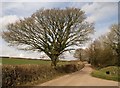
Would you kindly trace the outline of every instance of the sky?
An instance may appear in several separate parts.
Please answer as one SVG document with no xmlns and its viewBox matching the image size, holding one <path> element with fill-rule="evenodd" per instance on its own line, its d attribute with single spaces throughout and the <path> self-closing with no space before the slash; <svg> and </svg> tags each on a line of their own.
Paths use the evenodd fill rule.
<svg viewBox="0 0 120 88">
<path fill-rule="evenodd" d="M 59 8 L 64 9 L 62 8 L 70 7 L 81 8 L 85 13 L 87 17 L 86 21 L 93 23 L 94 21 L 95 27 L 95 32 L 93 36 L 94 39 L 98 38 L 99 36 L 104 34 L 110 31 L 109 30 L 110 25 L 111 25 L 118 22 L 118 0 L 105 0 L 101 2 L 100 0 L 64 0 L 43 0 L 45 1 L 37 0 L 18 0 L 20 1 L 14 0 L 3 0 L 1 1 L 0 2 L 0 36 L 4 30 L 6 30 L 6 26 L 10 23 L 13 23 L 20 19 L 25 18 L 23 17 L 28 17 L 41 8 L 47 8 L 45 9 L 55 8 Z M 42 53 L 34 52 L 30 51 L 26 51 L 18 50 L 18 49 L 14 47 L 8 46 L 8 43 L 7 43 L 0 37 L 0 47 L 1 49 L 0 56 L 10 56 L 25 57 L 38 58 L 42 56 L 44 54 Z M 65 59 L 75 59 L 72 55 L 67 52 L 64 56 L 67 58 Z"/>
</svg>

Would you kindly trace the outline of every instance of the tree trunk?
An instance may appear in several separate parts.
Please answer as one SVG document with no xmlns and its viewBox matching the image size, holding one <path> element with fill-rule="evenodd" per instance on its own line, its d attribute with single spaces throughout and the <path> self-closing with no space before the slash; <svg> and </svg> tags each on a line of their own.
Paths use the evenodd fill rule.
<svg viewBox="0 0 120 88">
<path fill-rule="evenodd" d="M 79 60 L 82 61 L 82 56 L 80 51 Z"/>
<path fill-rule="evenodd" d="M 57 65 L 58 59 L 58 56 L 56 55 L 52 55 L 51 59 L 52 63 L 51 61 L 51 65 L 54 69 Z"/>
</svg>

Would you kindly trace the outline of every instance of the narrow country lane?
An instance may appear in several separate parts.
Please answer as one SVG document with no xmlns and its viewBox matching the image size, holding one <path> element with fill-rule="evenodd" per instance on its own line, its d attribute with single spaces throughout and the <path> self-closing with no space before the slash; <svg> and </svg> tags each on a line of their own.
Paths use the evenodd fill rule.
<svg viewBox="0 0 120 88">
<path fill-rule="evenodd" d="M 118 82 L 107 80 L 102 79 L 93 77 L 89 74 L 92 72 L 92 69 L 90 65 L 88 64 L 86 64 L 84 68 L 80 71 L 70 74 L 60 77 L 56 79 L 51 80 L 42 84 L 36 86 L 118 86 Z"/>
</svg>

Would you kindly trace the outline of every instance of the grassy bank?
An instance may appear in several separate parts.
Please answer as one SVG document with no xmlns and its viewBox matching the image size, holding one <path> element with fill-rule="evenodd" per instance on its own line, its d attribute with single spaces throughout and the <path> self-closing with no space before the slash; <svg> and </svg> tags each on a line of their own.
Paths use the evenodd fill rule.
<svg viewBox="0 0 120 88">
<path fill-rule="evenodd" d="M 91 74 L 92 76 L 104 79 L 116 81 L 120 81 L 120 67 L 114 66 L 108 66 L 110 67 L 101 68 L 103 69 L 93 71 Z"/>
</svg>

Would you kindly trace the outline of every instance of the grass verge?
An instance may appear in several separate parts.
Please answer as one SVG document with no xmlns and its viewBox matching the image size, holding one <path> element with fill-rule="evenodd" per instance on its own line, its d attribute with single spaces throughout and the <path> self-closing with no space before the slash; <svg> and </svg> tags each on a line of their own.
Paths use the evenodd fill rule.
<svg viewBox="0 0 120 88">
<path fill-rule="evenodd" d="M 116 81 L 120 81 L 120 67 L 114 66 L 108 66 L 110 67 L 101 68 L 103 69 L 93 71 L 91 74 L 93 77 L 102 78 L 103 79 Z"/>
</svg>

